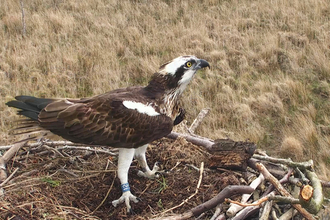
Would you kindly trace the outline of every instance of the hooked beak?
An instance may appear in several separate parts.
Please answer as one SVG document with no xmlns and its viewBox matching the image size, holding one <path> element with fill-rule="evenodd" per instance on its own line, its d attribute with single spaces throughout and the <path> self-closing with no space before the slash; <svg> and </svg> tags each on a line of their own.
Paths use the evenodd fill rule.
<svg viewBox="0 0 330 220">
<path fill-rule="evenodd" d="M 201 59 L 199 59 L 197 65 L 195 67 L 196 70 L 208 67 L 210 68 L 210 67 L 209 63 L 205 60 Z"/>
</svg>

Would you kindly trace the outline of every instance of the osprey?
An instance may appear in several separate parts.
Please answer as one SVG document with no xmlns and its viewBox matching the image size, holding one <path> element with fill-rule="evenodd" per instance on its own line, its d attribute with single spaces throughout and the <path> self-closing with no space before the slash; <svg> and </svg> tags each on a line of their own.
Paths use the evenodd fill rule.
<svg viewBox="0 0 330 220">
<path fill-rule="evenodd" d="M 91 145 L 99 145 L 119 148 L 118 165 L 118 176 L 121 183 L 122 195 L 119 199 L 112 202 L 115 207 L 119 204 L 125 202 L 128 212 L 131 212 L 130 201 L 138 202 L 138 198 L 131 193 L 128 181 L 128 171 L 133 158 L 137 159 L 143 171 L 139 171 L 139 175 L 149 178 L 154 178 L 159 168 L 155 165 L 151 171 L 147 164 L 145 152 L 147 148 L 147 144 L 168 135 L 174 126 L 183 120 L 185 112 L 180 106 L 179 100 L 182 93 L 197 71 L 202 68 L 210 67 L 208 62 L 193 56 L 180 56 L 170 62 L 163 64 L 154 75 L 146 87 L 131 87 L 115 90 L 89 98 L 75 99 L 48 99 L 29 96 L 18 96 L 13 100 L 6 103 L 9 107 L 19 108 L 18 114 L 30 118 L 21 123 L 17 130 L 31 129 L 35 132 L 46 130 L 73 142 Z"/>
</svg>

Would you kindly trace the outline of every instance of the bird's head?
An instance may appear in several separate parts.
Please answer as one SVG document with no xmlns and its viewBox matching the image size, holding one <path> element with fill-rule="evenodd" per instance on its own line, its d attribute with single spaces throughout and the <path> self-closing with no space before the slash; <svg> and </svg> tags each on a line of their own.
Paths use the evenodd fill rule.
<svg viewBox="0 0 330 220">
<path fill-rule="evenodd" d="M 203 59 L 199 59 L 194 56 L 180 56 L 160 66 L 159 72 L 155 74 L 152 81 L 156 81 L 161 84 L 165 90 L 170 91 L 175 91 L 176 94 L 181 94 L 186 87 L 194 76 L 198 70 L 206 67 L 210 67 L 209 63 Z"/>
</svg>

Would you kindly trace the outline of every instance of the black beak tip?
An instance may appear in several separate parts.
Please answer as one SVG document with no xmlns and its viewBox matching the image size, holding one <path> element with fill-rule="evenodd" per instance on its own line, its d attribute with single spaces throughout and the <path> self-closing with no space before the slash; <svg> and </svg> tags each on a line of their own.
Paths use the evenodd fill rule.
<svg viewBox="0 0 330 220">
<path fill-rule="evenodd" d="M 199 67 L 202 68 L 206 68 L 206 67 L 210 68 L 210 66 L 208 62 L 206 60 L 200 59 Z"/>
</svg>

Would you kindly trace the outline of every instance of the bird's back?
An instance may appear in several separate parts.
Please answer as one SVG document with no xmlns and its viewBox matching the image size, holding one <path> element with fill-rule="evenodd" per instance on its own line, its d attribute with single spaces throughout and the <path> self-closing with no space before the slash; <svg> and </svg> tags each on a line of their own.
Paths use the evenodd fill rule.
<svg viewBox="0 0 330 220">
<path fill-rule="evenodd" d="M 113 147 L 128 148 L 135 148 L 165 136 L 172 131 L 173 123 L 172 119 L 164 115 L 159 113 L 154 99 L 147 95 L 143 87 L 128 87 L 130 88 L 120 89 L 89 98 L 79 99 L 41 99 L 33 97 L 23 96 L 16 97 L 16 100 L 8 102 L 6 105 L 20 109 L 19 114 L 23 115 L 31 119 L 30 123 L 50 131 L 70 141 L 87 144 L 98 145 L 105 145 Z"/>
</svg>

